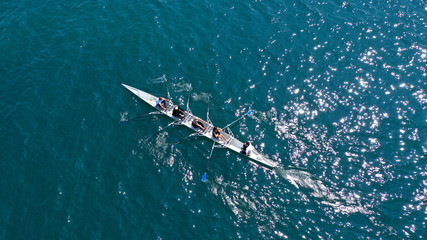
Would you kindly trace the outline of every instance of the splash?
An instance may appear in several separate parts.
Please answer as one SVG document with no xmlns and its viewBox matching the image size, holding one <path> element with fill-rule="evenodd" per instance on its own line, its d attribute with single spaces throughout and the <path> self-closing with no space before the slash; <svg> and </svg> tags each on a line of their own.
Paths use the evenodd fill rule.
<svg viewBox="0 0 427 240">
<path fill-rule="evenodd" d="M 163 83 L 167 81 L 166 76 L 165 74 L 160 77 L 153 79 L 149 80 L 153 83 Z"/>
<path fill-rule="evenodd" d="M 241 187 L 237 183 L 233 182 L 229 182 L 225 181 L 223 176 L 218 176 L 214 181 L 210 181 L 210 185 L 212 193 L 216 195 L 221 197 L 222 201 L 228 206 L 229 206 L 231 211 L 241 220 L 253 217 L 253 213 L 256 212 L 261 216 L 265 216 L 266 214 L 264 210 L 260 207 L 256 199 L 248 193 L 249 186 L 245 186 Z M 264 208 L 272 207 L 268 204 L 264 204 Z"/>
<path fill-rule="evenodd" d="M 126 112 L 122 112 L 124 113 L 120 113 L 120 117 L 121 115 L 120 120 L 121 121 L 127 121 L 128 119 L 128 113 Z"/>
<path fill-rule="evenodd" d="M 185 83 L 179 83 L 173 84 L 174 90 L 173 88 L 174 92 L 187 92 L 191 90 L 192 88 L 191 83 L 187 83 L 183 82 Z"/>
<path fill-rule="evenodd" d="M 212 97 L 212 94 L 208 93 L 207 93 L 201 92 L 203 93 L 193 93 L 192 96 L 192 100 L 195 101 L 202 101 L 208 103 L 210 98 Z"/>
<path fill-rule="evenodd" d="M 141 147 L 142 148 L 146 148 L 150 152 L 153 157 L 154 155 L 156 160 L 161 160 L 166 158 L 166 153 L 169 146 L 167 142 L 167 138 L 168 134 L 167 132 L 162 132 L 157 135 L 154 139 L 155 140 L 149 141 L 147 143 L 147 139 L 140 139 L 138 143 Z"/>
</svg>

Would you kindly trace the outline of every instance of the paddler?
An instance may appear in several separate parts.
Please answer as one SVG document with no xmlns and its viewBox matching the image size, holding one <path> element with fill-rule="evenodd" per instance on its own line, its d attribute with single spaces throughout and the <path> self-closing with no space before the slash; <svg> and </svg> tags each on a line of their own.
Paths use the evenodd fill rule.
<svg viewBox="0 0 427 240">
<path fill-rule="evenodd" d="M 170 100 L 164 99 L 163 97 L 159 97 L 157 101 L 156 102 L 156 107 L 160 108 L 161 110 L 166 111 L 169 104 Z"/>
<path fill-rule="evenodd" d="M 197 117 L 195 117 L 192 122 L 192 126 L 197 129 L 200 129 L 204 131 L 206 130 L 206 128 L 203 123 L 203 122 L 207 124 L 206 122 Z"/>
<path fill-rule="evenodd" d="M 185 111 L 176 105 L 175 104 L 174 109 L 172 113 L 173 116 L 178 117 L 181 121 L 184 117 L 185 119 Z"/>
<path fill-rule="evenodd" d="M 212 133 L 213 137 L 221 139 L 225 144 L 226 140 L 225 136 L 221 133 L 222 129 L 215 126 L 213 129 Z"/>
<path fill-rule="evenodd" d="M 252 153 L 254 149 L 250 142 L 248 140 L 243 146 L 240 153 L 245 155 L 250 156 Z"/>
</svg>

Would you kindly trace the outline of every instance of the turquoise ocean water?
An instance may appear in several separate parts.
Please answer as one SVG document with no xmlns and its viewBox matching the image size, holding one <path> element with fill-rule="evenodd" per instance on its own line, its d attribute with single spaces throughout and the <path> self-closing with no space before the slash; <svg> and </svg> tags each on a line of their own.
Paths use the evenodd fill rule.
<svg viewBox="0 0 427 240">
<path fill-rule="evenodd" d="M 169 1 L 165 0 L 119 1 L 58 0 L 54 1 L 5 1 L 0 2 L 0 74 L 2 84 L 0 94 L 1 143 L 0 180 L 0 239 L 419 239 L 427 236 L 427 138 L 427 2 L 418 0 L 374 1 L 307 1 Z M 173 101 L 185 106 L 190 84 L 193 89 L 190 104 L 193 113 L 204 118 L 209 104 L 211 120 L 218 126 L 224 126 L 250 109 L 256 112 L 232 127 L 237 138 L 250 141 L 270 158 L 280 163 L 279 169 L 267 170 L 225 149 L 216 149 L 208 165 L 211 141 L 201 138 L 191 138 L 178 145 L 169 144 L 191 134 L 185 127 L 173 127 L 145 142 L 148 137 L 170 122 L 165 116 L 149 116 L 123 125 L 119 122 L 153 110 L 122 87 L 124 83 L 159 96 L 166 96 L 165 79 Z M 208 180 L 203 184 L 200 179 L 206 170 Z"/>
</svg>

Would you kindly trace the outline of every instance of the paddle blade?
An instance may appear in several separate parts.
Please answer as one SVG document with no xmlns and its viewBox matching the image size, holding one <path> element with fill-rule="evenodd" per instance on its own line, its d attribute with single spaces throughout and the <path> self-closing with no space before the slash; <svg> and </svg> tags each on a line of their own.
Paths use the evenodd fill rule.
<svg viewBox="0 0 427 240">
<path fill-rule="evenodd" d="M 254 110 L 251 110 L 247 112 L 247 115 L 252 115 L 254 112 Z"/>
<path fill-rule="evenodd" d="M 202 182 L 205 182 L 207 175 L 205 172 L 202 178 Z"/>
</svg>

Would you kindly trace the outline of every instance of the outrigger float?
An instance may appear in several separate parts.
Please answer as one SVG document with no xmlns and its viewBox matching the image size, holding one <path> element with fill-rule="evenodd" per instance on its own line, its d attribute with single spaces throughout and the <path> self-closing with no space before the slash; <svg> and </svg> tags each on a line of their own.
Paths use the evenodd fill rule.
<svg viewBox="0 0 427 240">
<path fill-rule="evenodd" d="M 229 127 L 242 118 L 240 118 L 234 121 L 223 128 L 222 134 L 225 138 L 225 140 L 213 137 L 212 133 L 214 126 L 209 118 L 209 109 L 207 115 L 207 122 L 205 122 L 206 131 L 192 127 L 192 121 L 197 117 L 192 114 L 187 101 L 187 109 L 185 112 L 185 117 L 181 119 L 172 115 L 174 106 L 171 101 L 165 110 L 161 110 L 156 105 L 156 101 L 160 98 L 143 91 L 125 84 L 121 84 L 127 89 L 141 99 L 153 107 L 157 109 L 157 111 L 148 114 L 163 114 L 175 120 L 160 131 L 172 125 L 183 125 L 196 132 L 180 140 L 183 140 L 192 136 L 203 136 L 212 140 L 213 144 L 209 158 L 211 157 L 213 149 L 217 147 L 227 148 L 241 155 L 246 157 L 251 161 L 270 169 L 275 168 L 278 164 L 265 157 L 264 155 L 254 149 L 250 156 L 240 153 L 244 143 L 235 138 Z M 254 113 L 252 110 L 245 114 L 249 115 Z M 206 172 L 203 178 L 203 182 L 206 177 Z M 170 96 L 168 91 L 168 97 L 170 101 Z"/>
</svg>

